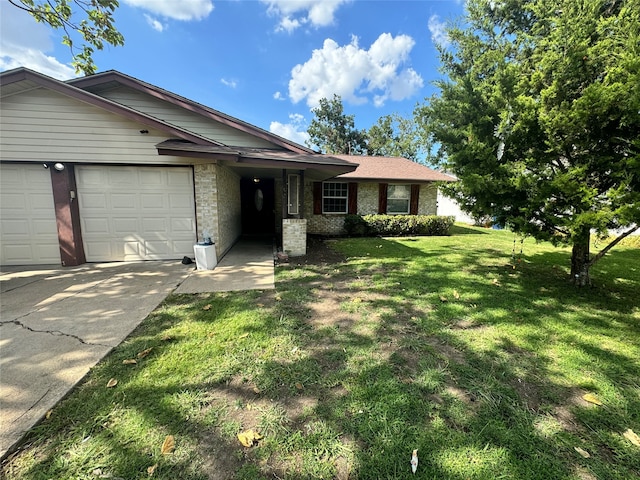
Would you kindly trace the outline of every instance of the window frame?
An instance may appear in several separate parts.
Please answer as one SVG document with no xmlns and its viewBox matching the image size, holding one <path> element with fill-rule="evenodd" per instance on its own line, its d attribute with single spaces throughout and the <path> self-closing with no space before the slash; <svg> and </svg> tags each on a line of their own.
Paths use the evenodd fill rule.
<svg viewBox="0 0 640 480">
<path fill-rule="evenodd" d="M 411 196 L 412 194 L 411 189 L 411 185 L 407 184 L 388 184 L 387 191 L 387 202 L 386 215 L 406 215 L 410 214 L 411 210 Z M 392 190 L 392 186 L 395 190 L 395 187 L 405 187 L 407 194 L 407 198 L 392 198 L 390 195 L 390 191 Z M 390 204 L 395 200 L 401 200 L 406 201 L 407 206 L 405 211 L 390 211 Z"/>
<path fill-rule="evenodd" d="M 288 186 L 287 191 L 287 211 L 288 215 L 300 215 L 300 175 L 296 174 L 288 174 L 287 181 Z M 292 179 L 294 179 L 295 187 L 295 199 L 292 199 L 292 193 L 294 193 L 292 187 Z"/>
<path fill-rule="evenodd" d="M 331 215 L 344 215 L 348 213 L 349 205 L 349 186 L 348 182 L 338 181 L 326 181 L 322 183 L 322 214 Z M 338 184 L 344 186 L 345 196 L 335 196 L 325 195 L 325 184 Z M 344 200 L 344 211 L 326 211 L 325 206 L 325 199 L 333 199 Z"/>
</svg>

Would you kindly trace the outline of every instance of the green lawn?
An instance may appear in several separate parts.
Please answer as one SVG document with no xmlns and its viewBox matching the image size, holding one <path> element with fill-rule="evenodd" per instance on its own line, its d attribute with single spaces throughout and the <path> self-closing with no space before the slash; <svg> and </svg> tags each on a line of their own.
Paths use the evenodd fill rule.
<svg viewBox="0 0 640 480">
<path fill-rule="evenodd" d="M 67 398 L 33 431 L 23 449 L 2 466 L 5 476 L 14 479 L 158 478 L 163 479 L 401 479 L 627 479 L 640 477 L 640 447 L 623 435 L 629 429 L 640 435 L 640 249 L 617 247 L 592 269 L 593 288 L 575 289 L 567 283 L 569 251 L 527 239 L 523 244 L 510 232 L 456 226 L 451 237 L 331 240 L 325 244 L 345 257 L 341 262 L 295 262 L 277 269 L 276 291 L 171 296 Z M 235 435 L 250 428 L 264 436 L 251 448 L 242 447 Z M 175 451 L 163 455 L 160 448 L 167 434 L 175 438 Z M 421 459 L 415 477 L 411 476 L 409 461 L 414 448 Z M 601 405 L 584 400 L 590 393 Z M 112 377 L 119 383 L 106 388 Z"/>
</svg>

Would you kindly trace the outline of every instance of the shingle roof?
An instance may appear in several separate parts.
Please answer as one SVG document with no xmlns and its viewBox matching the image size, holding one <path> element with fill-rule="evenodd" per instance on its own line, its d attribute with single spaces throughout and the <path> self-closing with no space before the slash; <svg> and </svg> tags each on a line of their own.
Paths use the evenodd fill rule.
<svg viewBox="0 0 640 480">
<path fill-rule="evenodd" d="M 358 168 L 355 171 L 340 175 L 340 179 L 401 181 L 414 182 L 447 181 L 456 181 L 454 177 L 434 170 L 426 166 L 404 158 L 398 157 L 365 156 L 343 155 L 333 155 L 333 157 L 339 158 L 347 161 L 359 164 Z"/>
</svg>

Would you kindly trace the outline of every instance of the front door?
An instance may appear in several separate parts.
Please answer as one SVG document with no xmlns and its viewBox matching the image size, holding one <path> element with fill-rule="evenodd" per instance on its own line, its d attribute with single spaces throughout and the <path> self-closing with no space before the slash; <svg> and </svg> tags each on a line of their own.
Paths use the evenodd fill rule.
<svg viewBox="0 0 640 480">
<path fill-rule="evenodd" d="M 242 228 L 244 234 L 273 234 L 275 231 L 275 188 L 274 179 L 260 179 L 258 180 L 242 178 L 241 183 Z"/>
</svg>

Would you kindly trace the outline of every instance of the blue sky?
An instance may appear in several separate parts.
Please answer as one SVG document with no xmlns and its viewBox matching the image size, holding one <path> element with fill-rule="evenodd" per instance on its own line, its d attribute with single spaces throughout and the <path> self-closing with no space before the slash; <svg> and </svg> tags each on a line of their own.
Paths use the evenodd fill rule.
<svg viewBox="0 0 640 480">
<path fill-rule="evenodd" d="M 416 0 L 412 1 L 336 0 L 121 0 L 115 15 L 117 27 L 126 39 L 123 47 L 108 47 L 93 56 L 99 72 L 114 69 L 176 93 L 300 143 L 304 143 L 307 126 L 313 116 L 311 110 L 322 97 L 331 98 L 334 92 L 342 97 L 346 114 L 354 114 L 357 129 L 369 128 L 383 115 L 395 113 L 410 117 L 415 105 L 434 92 L 433 82 L 438 76 L 438 58 L 435 43 L 447 44 L 444 23 L 463 15 L 463 0 Z M 24 66 L 59 79 L 74 78 L 69 49 L 60 43 L 61 34 L 35 21 L 5 0 L 0 0 L 0 71 Z"/>
</svg>

